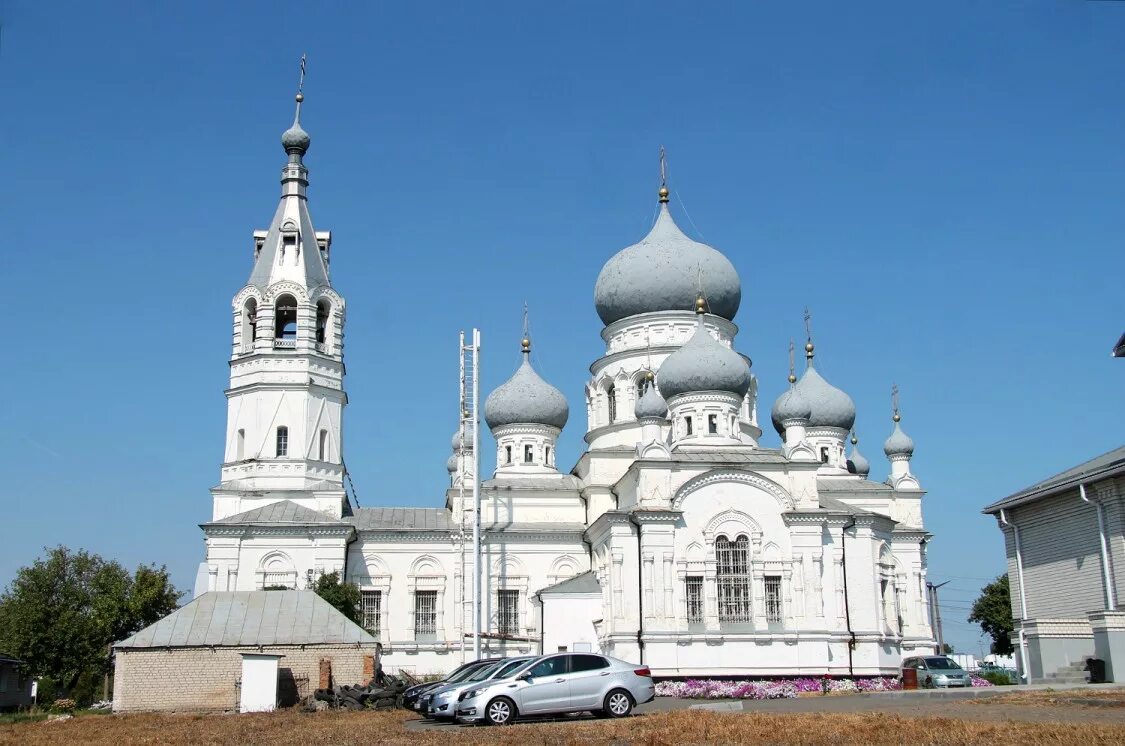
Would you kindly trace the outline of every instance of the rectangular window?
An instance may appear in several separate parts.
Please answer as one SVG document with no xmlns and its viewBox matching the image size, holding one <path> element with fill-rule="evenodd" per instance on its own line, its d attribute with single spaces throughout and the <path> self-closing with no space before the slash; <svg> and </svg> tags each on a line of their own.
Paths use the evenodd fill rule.
<svg viewBox="0 0 1125 746">
<path fill-rule="evenodd" d="M 688 576 L 685 580 L 685 592 L 687 620 L 689 624 L 702 624 L 704 620 L 703 581 L 703 576 Z"/>
<path fill-rule="evenodd" d="M 276 457 L 283 457 L 287 456 L 288 450 L 288 428 L 285 426 L 278 426 L 276 433 Z"/>
<path fill-rule="evenodd" d="M 436 635 L 437 607 L 437 590 L 419 590 L 414 593 L 414 630 L 416 639 L 423 638 L 431 639 Z"/>
<path fill-rule="evenodd" d="M 512 450 L 511 446 L 505 446 L 505 464 L 512 464 Z"/>
<path fill-rule="evenodd" d="M 549 446 L 544 447 L 544 466 L 551 466 L 550 454 L 551 456 L 551 450 Z"/>
<path fill-rule="evenodd" d="M 519 621 L 519 590 L 498 590 L 498 633 L 506 635 L 518 635 L 520 630 Z"/>
<path fill-rule="evenodd" d="M 765 607 L 767 622 L 777 624 L 782 623 L 782 609 L 781 586 L 782 580 L 780 576 L 764 576 L 765 603 Z"/>
<path fill-rule="evenodd" d="M 717 415 L 712 414 L 708 416 L 708 434 L 718 434 L 717 419 Z"/>
<path fill-rule="evenodd" d="M 693 428 L 692 417 L 685 417 L 685 427 L 687 436 L 691 436 L 693 433 Z"/>
<path fill-rule="evenodd" d="M 742 535 L 732 542 L 726 536 L 721 536 L 716 539 L 716 577 L 718 612 L 720 622 L 743 624 L 751 622 L 751 603 L 749 569 L 749 539 Z"/>
<path fill-rule="evenodd" d="M 362 627 L 375 637 L 379 635 L 381 619 L 381 591 L 377 590 L 362 590 L 360 607 Z"/>
<path fill-rule="evenodd" d="M 524 463 L 527 464 L 533 463 L 533 445 L 524 445 Z"/>
<path fill-rule="evenodd" d="M 319 461 L 326 461 L 327 447 L 327 439 L 328 433 L 326 429 L 321 429 L 319 436 Z"/>
</svg>

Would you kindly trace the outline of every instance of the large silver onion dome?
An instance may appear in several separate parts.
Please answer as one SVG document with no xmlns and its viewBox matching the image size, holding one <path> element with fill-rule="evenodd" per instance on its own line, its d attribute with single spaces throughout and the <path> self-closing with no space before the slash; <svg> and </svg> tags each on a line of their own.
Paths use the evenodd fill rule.
<svg viewBox="0 0 1125 746">
<path fill-rule="evenodd" d="M 707 330 L 700 313 L 697 329 L 691 339 L 668 357 L 661 365 L 658 372 L 658 381 L 661 392 L 666 399 L 689 392 L 724 391 L 744 397 L 751 383 L 751 373 L 745 359 L 733 350 L 719 343 Z"/>
<path fill-rule="evenodd" d="M 796 385 L 797 389 L 807 401 L 811 408 L 808 427 L 832 427 L 850 431 L 855 422 L 856 410 L 854 403 L 848 394 L 828 383 L 810 363 L 809 366 Z"/>
<path fill-rule="evenodd" d="M 672 310 L 692 310 L 692 302 L 702 280 L 702 290 L 708 299 L 710 312 L 729 320 L 733 319 L 739 308 L 741 297 L 740 279 L 733 265 L 723 254 L 711 247 L 688 238 L 678 227 L 671 216 L 666 203 L 662 203 L 657 220 L 649 233 L 641 242 L 626 248 L 616 254 L 603 266 L 595 285 L 595 301 L 597 312 L 606 325 L 636 314 Z"/>
<path fill-rule="evenodd" d="M 542 424 L 562 429 L 568 420 L 569 410 L 566 400 L 562 393 L 539 376 L 529 362 L 530 343 L 525 338 L 523 349 L 523 361 L 514 375 L 490 394 L 485 403 L 485 419 L 491 430 L 513 424 Z"/>
<path fill-rule="evenodd" d="M 784 435 L 784 422 L 795 420 L 810 420 L 812 409 L 808 401 L 794 385 L 790 386 L 775 402 L 771 412 L 771 419 L 774 427 L 779 435 Z"/>
</svg>

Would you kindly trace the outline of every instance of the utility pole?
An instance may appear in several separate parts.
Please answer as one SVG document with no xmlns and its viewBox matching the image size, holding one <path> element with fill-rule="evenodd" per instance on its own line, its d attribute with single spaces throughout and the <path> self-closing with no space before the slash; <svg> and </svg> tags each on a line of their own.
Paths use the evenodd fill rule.
<svg viewBox="0 0 1125 746">
<path fill-rule="evenodd" d="M 461 488 L 462 506 L 464 494 L 464 479 L 472 478 L 473 524 L 473 573 L 472 596 L 473 640 L 473 655 L 475 661 L 481 657 L 481 600 L 482 592 L 480 495 L 479 464 L 479 371 L 480 331 L 473 328 L 470 344 L 465 344 L 465 332 L 460 333 L 461 377 L 460 395 L 461 403 L 461 441 L 463 454 L 466 441 L 472 442 L 471 456 L 472 460 L 471 473 L 463 475 Z"/>
<path fill-rule="evenodd" d="M 936 639 L 937 648 L 935 652 L 939 655 L 944 655 L 944 644 L 941 615 L 938 599 L 938 589 L 951 581 L 946 581 L 937 585 L 927 581 L 927 586 L 930 596 L 931 622 Z"/>
</svg>

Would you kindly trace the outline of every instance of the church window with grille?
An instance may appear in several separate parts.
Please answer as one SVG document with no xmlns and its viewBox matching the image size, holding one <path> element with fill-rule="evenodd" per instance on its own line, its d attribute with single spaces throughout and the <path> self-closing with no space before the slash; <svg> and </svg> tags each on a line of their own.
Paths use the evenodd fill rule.
<svg viewBox="0 0 1125 746">
<path fill-rule="evenodd" d="M 278 426 L 276 433 L 276 457 L 284 457 L 288 455 L 289 432 L 287 426 Z"/>
<path fill-rule="evenodd" d="M 432 638 L 436 635 L 437 619 L 437 591 L 431 590 L 419 590 L 414 593 L 414 630 L 416 638 Z"/>
<path fill-rule="evenodd" d="M 721 622 L 738 623 L 748 623 L 750 618 L 749 545 L 749 539 L 743 535 L 732 541 L 725 536 L 719 536 L 715 542 L 717 565 L 716 574 L 719 618 Z"/>
<path fill-rule="evenodd" d="M 505 635 L 519 635 L 519 590 L 498 590 L 498 633 Z"/>
<path fill-rule="evenodd" d="M 361 590 L 360 608 L 361 624 L 364 629 L 374 636 L 378 637 L 381 623 L 381 600 L 382 592 L 378 590 Z"/>
<path fill-rule="evenodd" d="M 764 577 L 765 610 L 767 622 L 774 624 L 780 624 L 782 621 L 782 603 L 781 590 L 782 578 L 779 576 L 768 575 Z"/>
<path fill-rule="evenodd" d="M 703 583 L 703 576 L 688 576 L 685 580 L 685 588 L 686 610 L 687 620 L 689 624 L 701 624 L 704 620 Z"/>
<path fill-rule="evenodd" d="M 617 418 L 617 410 L 616 391 L 614 385 L 610 385 L 606 391 L 608 406 L 608 419 L 610 423 L 616 422 Z"/>
</svg>

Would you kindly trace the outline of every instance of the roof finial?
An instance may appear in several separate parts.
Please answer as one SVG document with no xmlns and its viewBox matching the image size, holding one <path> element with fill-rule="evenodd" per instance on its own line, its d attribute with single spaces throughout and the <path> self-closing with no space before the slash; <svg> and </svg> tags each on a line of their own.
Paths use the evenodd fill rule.
<svg viewBox="0 0 1125 746">
<path fill-rule="evenodd" d="M 296 107 L 295 122 L 299 123 L 300 117 L 301 105 L 304 99 L 303 92 L 303 85 L 306 72 L 307 55 L 303 53 L 299 65 L 299 81 L 297 91 L 295 98 L 296 102 Z"/>
<path fill-rule="evenodd" d="M 525 301 L 523 309 L 523 337 L 521 341 L 521 348 L 524 355 L 528 355 L 530 350 L 531 344 L 529 329 L 529 322 L 528 305 L 526 301 Z"/>
<path fill-rule="evenodd" d="M 812 341 L 811 326 L 811 313 L 806 305 L 804 313 L 804 320 L 805 324 L 807 341 L 805 347 L 807 364 L 811 366 L 814 355 L 814 345 Z"/>
<path fill-rule="evenodd" d="M 899 390 L 897 384 L 892 384 L 892 403 L 893 413 L 892 420 L 897 423 L 902 419 L 899 413 Z"/>
<path fill-rule="evenodd" d="M 287 153 L 299 160 L 307 151 L 311 141 L 309 134 L 302 129 L 300 122 L 301 109 L 304 98 L 303 93 L 303 85 L 305 76 L 307 56 L 303 54 L 300 61 L 299 70 L 299 81 L 297 91 L 295 96 L 296 108 L 294 121 L 290 128 L 282 134 L 282 143 Z"/>
<path fill-rule="evenodd" d="M 788 382 L 793 385 L 797 380 L 795 373 L 795 347 L 793 339 L 791 337 L 789 344 L 789 369 Z"/>
<path fill-rule="evenodd" d="M 850 441 L 853 446 L 857 445 L 858 443 L 858 439 L 855 431 L 853 427 Z"/>
<path fill-rule="evenodd" d="M 661 186 L 658 193 L 660 204 L 666 204 L 669 200 L 669 191 L 667 187 L 667 179 L 666 156 L 664 147 L 661 144 L 659 157 L 660 163 Z"/>
</svg>

